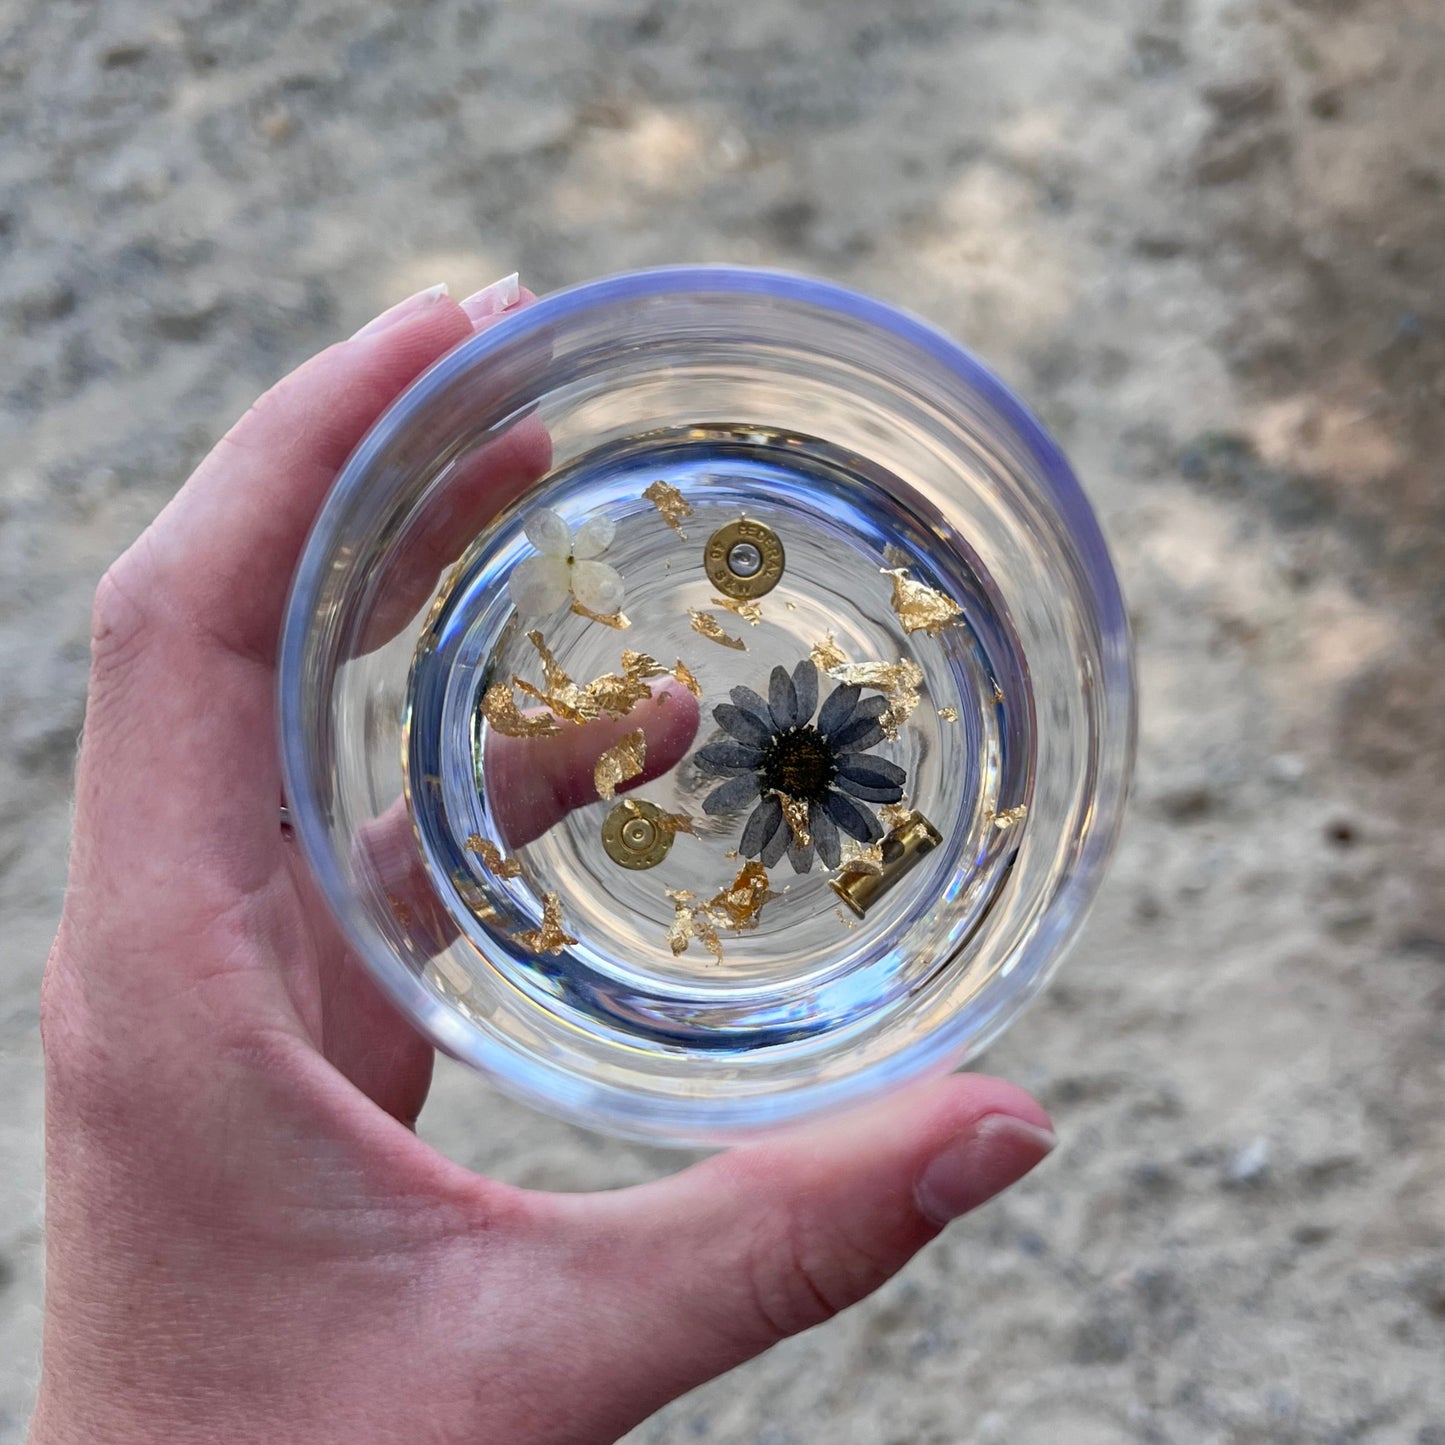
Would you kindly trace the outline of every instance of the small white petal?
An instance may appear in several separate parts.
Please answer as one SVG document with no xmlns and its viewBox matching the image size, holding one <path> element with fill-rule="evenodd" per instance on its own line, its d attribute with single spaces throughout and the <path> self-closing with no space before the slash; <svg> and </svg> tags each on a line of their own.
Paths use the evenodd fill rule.
<svg viewBox="0 0 1445 1445">
<path fill-rule="evenodd" d="M 590 519 L 578 530 L 573 540 L 572 553 L 577 559 L 595 558 L 607 549 L 615 537 L 616 528 L 613 520 L 598 514 Z"/>
<path fill-rule="evenodd" d="M 517 564 L 508 578 L 509 594 L 518 611 L 525 616 L 543 616 L 556 611 L 569 600 L 570 569 L 565 558 L 552 556 L 531 556 Z"/>
<path fill-rule="evenodd" d="M 624 594 L 623 580 L 616 569 L 607 564 L 594 561 L 579 561 L 572 568 L 572 587 L 577 600 L 590 611 L 609 616 L 620 608 Z"/>
<path fill-rule="evenodd" d="M 558 513 L 550 509 L 538 508 L 529 515 L 524 528 L 526 536 L 539 553 L 566 558 L 571 551 L 571 535 L 567 523 Z"/>
</svg>

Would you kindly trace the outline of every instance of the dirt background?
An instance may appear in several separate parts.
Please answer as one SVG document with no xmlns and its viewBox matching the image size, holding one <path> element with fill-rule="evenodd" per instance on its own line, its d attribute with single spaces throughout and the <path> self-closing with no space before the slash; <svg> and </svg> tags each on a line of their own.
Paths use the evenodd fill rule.
<svg viewBox="0 0 1445 1445">
<path fill-rule="evenodd" d="M 98 576 L 253 395 L 301 358 L 414 288 L 445 278 L 459 295 L 516 267 L 537 291 L 641 263 L 724 259 L 805 269 L 874 291 L 938 321 L 992 361 L 1057 430 L 1101 509 L 1134 608 L 1142 683 L 1142 736 L 1135 813 L 1095 921 L 1060 982 L 987 1061 L 1039 1092 L 1061 1125 L 1062 1148 L 1034 1179 L 939 1240 L 875 1300 L 669 1409 L 631 1439 L 835 1445 L 1445 1443 L 1445 481 L 1445 17 L 1438 0 L 558 0 L 374 4 L 371 0 L 0 0 L 0 1246 L 0 1445 L 20 1441 L 36 1370 L 42 1229 L 37 985 L 62 886 L 75 736 L 82 719 L 90 594 Z M 526 1186 L 588 1188 L 639 1179 L 678 1161 L 541 1121 L 446 1069 L 422 1127 L 454 1156 Z"/>
</svg>

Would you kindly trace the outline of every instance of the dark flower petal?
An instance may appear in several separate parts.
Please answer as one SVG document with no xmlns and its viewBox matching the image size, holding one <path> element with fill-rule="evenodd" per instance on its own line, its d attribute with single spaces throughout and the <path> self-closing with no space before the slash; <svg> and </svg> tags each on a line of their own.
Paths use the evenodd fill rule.
<svg viewBox="0 0 1445 1445">
<path fill-rule="evenodd" d="M 762 849 L 761 860 L 767 868 L 775 867 L 791 843 L 791 832 L 779 806 L 779 822 L 772 835 Z"/>
<path fill-rule="evenodd" d="M 738 850 L 744 857 L 753 857 L 759 854 L 776 831 L 778 824 L 783 821 L 783 811 L 775 794 L 769 794 L 752 812 L 744 829 Z"/>
<path fill-rule="evenodd" d="M 787 671 L 781 666 L 776 666 L 772 671 L 769 684 L 769 706 L 773 723 L 779 732 L 798 726 L 797 706 L 798 700 L 793 683 Z"/>
<path fill-rule="evenodd" d="M 751 712 L 730 704 L 721 704 L 714 709 L 713 717 L 719 726 L 746 745 L 759 748 L 765 746 L 772 735 L 772 727 L 764 723 Z"/>
<path fill-rule="evenodd" d="M 871 843 L 883 837 L 883 830 L 876 817 L 868 810 L 861 808 L 839 792 L 831 791 L 826 801 L 826 807 L 829 814 L 840 829 L 856 840 L 865 843 Z"/>
<path fill-rule="evenodd" d="M 861 688 L 855 684 L 841 685 L 825 701 L 817 721 L 817 728 L 826 738 L 832 729 L 839 727 L 851 717 L 861 695 Z"/>
<path fill-rule="evenodd" d="M 827 868 L 832 869 L 839 867 L 841 859 L 840 842 L 836 825 L 824 807 L 817 803 L 809 805 L 809 828 L 818 856 Z"/>
<path fill-rule="evenodd" d="M 772 726 L 771 716 L 767 702 L 751 689 L 740 685 L 732 688 L 729 693 L 733 703 L 742 710 L 752 714 L 771 730 Z"/>
<path fill-rule="evenodd" d="M 704 812 L 710 815 L 737 810 L 759 795 L 760 783 L 756 773 L 746 773 L 725 782 L 706 797 L 702 805 Z"/>
<path fill-rule="evenodd" d="M 902 787 L 892 784 L 873 786 L 840 777 L 835 784 L 837 788 L 857 799 L 872 803 L 895 803 L 901 801 L 903 794 Z"/>
<path fill-rule="evenodd" d="M 814 845 L 811 839 L 808 843 L 800 847 L 795 841 L 789 846 L 788 853 L 789 860 L 796 875 L 811 871 L 814 859 Z"/>
<path fill-rule="evenodd" d="M 818 698 L 818 671 L 814 663 L 808 659 L 803 659 L 794 669 L 792 680 L 796 695 L 796 719 L 799 726 L 809 722 L 817 706 Z"/>
<path fill-rule="evenodd" d="M 871 747 L 882 741 L 884 737 L 883 729 L 877 719 L 856 716 L 827 739 L 831 747 L 840 750 L 861 751 Z"/>
<path fill-rule="evenodd" d="M 761 750 L 730 741 L 719 741 L 708 745 L 698 751 L 693 760 L 698 767 L 711 774 L 719 776 L 728 776 L 747 771 L 754 771 L 761 766 L 763 755 Z"/>
<path fill-rule="evenodd" d="M 870 754 L 850 753 L 837 757 L 838 776 L 871 787 L 880 787 L 905 784 L 907 776 L 905 770 L 891 761 Z"/>
</svg>

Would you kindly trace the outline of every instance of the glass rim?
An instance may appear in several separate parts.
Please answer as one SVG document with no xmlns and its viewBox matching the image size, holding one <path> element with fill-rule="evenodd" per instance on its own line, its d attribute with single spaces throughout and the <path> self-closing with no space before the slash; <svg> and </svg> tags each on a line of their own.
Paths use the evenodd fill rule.
<svg viewBox="0 0 1445 1445">
<path fill-rule="evenodd" d="M 286 605 L 278 657 L 278 710 L 283 777 L 294 833 L 331 914 L 374 982 L 435 1047 L 505 1085 L 506 1091 L 547 1113 L 624 1137 L 666 1143 L 725 1144 L 856 1104 L 979 1054 L 1011 1023 L 1051 978 L 1084 925 L 1124 822 L 1138 725 L 1132 640 L 1124 598 L 1102 529 L 1069 460 L 1027 406 L 991 369 L 945 332 L 906 311 L 844 286 L 786 271 L 726 265 L 675 265 L 615 274 L 550 293 L 459 344 L 415 379 L 372 426 L 338 473 L 307 538 Z M 794 1080 L 766 1095 L 768 1119 L 759 1122 L 758 1097 L 683 1098 L 653 1094 L 576 1075 L 480 1031 L 451 1008 L 394 954 L 349 886 L 312 787 L 303 716 L 310 620 L 330 566 L 337 526 L 383 450 L 457 380 L 520 340 L 592 310 L 653 297 L 690 295 L 782 300 L 841 316 L 914 347 L 998 416 L 1026 449 L 1079 562 L 1099 641 L 1100 724 L 1093 825 L 1083 837 L 1076 864 L 999 976 L 1014 976 L 1014 989 L 983 989 L 931 1032 L 855 1074 L 832 1080 Z"/>
</svg>

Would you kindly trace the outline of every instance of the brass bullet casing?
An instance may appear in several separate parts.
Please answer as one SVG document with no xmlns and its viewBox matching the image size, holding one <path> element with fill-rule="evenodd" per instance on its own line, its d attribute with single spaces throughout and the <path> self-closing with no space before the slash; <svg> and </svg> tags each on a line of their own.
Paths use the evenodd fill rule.
<svg viewBox="0 0 1445 1445">
<path fill-rule="evenodd" d="M 675 829 L 668 828 L 662 810 L 647 801 L 627 799 L 619 803 L 609 811 L 602 825 L 602 839 L 604 848 L 609 857 L 620 866 L 632 870 L 650 869 L 660 863 L 671 850 Z"/>
<path fill-rule="evenodd" d="M 704 547 L 705 570 L 713 585 L 726 597 L 737 600 L 748 600 L 762 597 L 774 589 L 782 579 L 786 563 L 783 545 L 776 533 L 765 524 L 744 517 L 726 524 L 711 535 Z"/>
<path fill-rule="evenodd" d="M 881 845 L 882 866 L 879 872 L 845 874 L 830 880 L 829 886 L 859 919 L 863 919 L 868 908 L 894 886 L 926 855 L 942 843 L 942 836 L 921 813 L 915 811 L 887 834 Z"/>
</svg>

